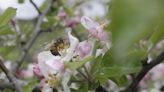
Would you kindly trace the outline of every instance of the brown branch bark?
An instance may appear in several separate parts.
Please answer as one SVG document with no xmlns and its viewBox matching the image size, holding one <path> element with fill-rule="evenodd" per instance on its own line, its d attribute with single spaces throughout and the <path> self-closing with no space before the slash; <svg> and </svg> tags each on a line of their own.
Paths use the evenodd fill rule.
<svg viewBox="0 0 164 92">
<path fill-rule="evenodd" d="M 16 79 L 13 75 L 6 67 L 1 59 L 0 60 L 0 67 L 2 70 L 6 75 L 9 80 L 13 85 L 16 91 L 17 90 L 19 92 L 23 92 L 23 90 L 22 90 L 20 85 L 18 84 Z"/>
<path fill-rule="evenodd" d="M 164 52 L 162 52 L 156 59 L 152 60 L 149 64 L 145 65 L 134 79 L 130 85 L 123 91 L 126 92 L 135 92 L 136 88 L 137 87 L 139 83 L 143 78 L 152 68 L 161 63 L 164 59 Z"/>
<path fill-rule="evenodd" d="M 37 6 L 33 1 L 34 0 L 30 0 L 30 3 L 34 6 L 37 11 L 39 15 L 42 14 L 38 7 Z"/>
<path fill-rule="evenodd" d="M 50 9 L 54 1 L 52 0 L 50 0 L 48 5 L 46 9 L 45 9 L 43 13 L 40 14 L 37 21 L 36 26 L 34 30 L 34 32 L 31 38 L 24 49 L 22 54 L 18 59 L 16 62 L 17 62 L 15 66 L 14 67 L 13 71 L 16 72 L 21 66 L 29 51 L 32 46 L 40 34 L 42 30 L 41 31 L 41 27 L 40 29 L 42 22 L 43 24 L 43 19 Z M 37 9 L 34 3 L 33 4 L 36 9 L 37 11 Z"/>
</svg>

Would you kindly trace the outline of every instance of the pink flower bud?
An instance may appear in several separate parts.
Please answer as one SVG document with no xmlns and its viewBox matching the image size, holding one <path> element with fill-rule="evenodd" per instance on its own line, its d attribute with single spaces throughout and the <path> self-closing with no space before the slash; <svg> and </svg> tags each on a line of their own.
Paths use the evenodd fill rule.
<svg viewBox="0 0 164 92">
<path fill-rule="evenodd" d="M 66 19 L 67 14 L 66 13 L 63 8 L 60 8 L 59 12 L 58 13 L 58 17 L 63 20 Z"/>
<path fill-rule="evenodd" d="M 44 78 L 43 77 L 43 74 L 41 72 L 38 64 L 36 64 L 33 68 L 33 73 L 40 79 Z"/>
<path fill-rule="evenodd" d="M 109 40 L 108 35 L 104 30 L 103 32 L 103 25 L 99 25 L 99 24 L 88 17 L 84 16 L 81 18 L 81 21 L 82 25 L 86 28 L 91 35 L 93 37 L 101 41 L 106 42 Z"/>
<path fill-rule="evenodd" d="M 71 19 L 70 19 L 66 21 L 68 27 L 73 28 L 74 28 L 77 23 L 75 20 Z"/>
</svg>

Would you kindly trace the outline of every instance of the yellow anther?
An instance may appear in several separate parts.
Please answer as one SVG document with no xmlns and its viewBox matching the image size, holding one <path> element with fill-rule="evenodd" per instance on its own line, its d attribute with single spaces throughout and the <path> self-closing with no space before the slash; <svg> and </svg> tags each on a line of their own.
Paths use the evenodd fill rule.
<svg viewBox="0 0 164 92">
<path fill-rule="evenodd" d="M 100 27 L 103 28 L 107 26 L 107 23 L 104 22 L 100 24 Z"/>
<path fill-rule="evenodd" d="M 52 76 L 54 77 L 49 78 L 48 83 L 52 88 L 56 88 L 58 84 L 58 80 L 59 81 L 56 76 Z"/>
</svg>

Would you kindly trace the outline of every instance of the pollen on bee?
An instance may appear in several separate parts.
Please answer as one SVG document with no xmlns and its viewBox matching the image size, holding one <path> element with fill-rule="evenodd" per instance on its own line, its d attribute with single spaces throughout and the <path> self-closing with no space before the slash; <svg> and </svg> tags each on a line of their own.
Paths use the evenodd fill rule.
<svg viewBox="0 0 164 92">
<path fill-rule="evenodd" d="M 48 80 L 46 80 L 45 83 L 48 83 Z"/>
<path fill-rule="evenodd" d="M 49 44 L 49 49 L 53 55 L 58 56 L 56 55 L 60 55 L 63 50 L 67 48 L 67 44 L 68 45 L 66 40 L 60 38 L 55 41 L 51 42 L 50 46 Z"/>
</svg>

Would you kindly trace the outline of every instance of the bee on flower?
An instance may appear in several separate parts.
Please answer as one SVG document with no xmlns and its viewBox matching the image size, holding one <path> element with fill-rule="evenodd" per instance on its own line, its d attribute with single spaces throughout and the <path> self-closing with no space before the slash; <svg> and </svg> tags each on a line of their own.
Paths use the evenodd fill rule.
<svg viewBox="0 0 164 92">
<path fill-rule="evenodd" d="M 91 40 L 89 39 L 79 42 L 79 41 L 76 37 L 71 34 L 71 30 L 68 30 L 67 34 L 68 36 L 68 40 L 59 39 L 56 41 L 51 43 L 50 48 L 49 50 L 43 51 L 38 54 L 38 63 L 33 69 L 34 74 L 41 80 L 40 85 L 41 86 L 39 86 L 42 92 L 53 92 L 53 89 L 55 89 L 60 92 L 71 92 L 70 89 L 69 85 L 67 84 L 72 76 L 76 76 L 74 74 L 76 70 L 74 71 L 73 71 L 67 67 L 65 67 L 65 62 L 76 62 L 81 61 L 86 58 L 84 57 L 95 55 L 91 52 L 93 52 L 94 47 Z M 100 25 L 87 17 L 83 17 L 82 16 L 81 21 L 83 25 L 89 32 L 91 36 L 97 40 L 99 41 L 97 42 L 108 44 L 108 36 L 104 30 L 103 32 L 103 26 L 106 24 Z M 98 55 L 105 53 L 104 48 L 96 48 L 97 52 L 96 51 L 97 56 Z M 58 86 L 61 85 L 62 85 L 62 87 Z M 97 53 L 101 53 L 100 54 L 97 54 Z M 107 46 L 104 47 L 107 48 Z M 85 63 L 84 66 L 86 65 Z M 90 68 L 90 63 L 89 66 Z"/>
</svg>

